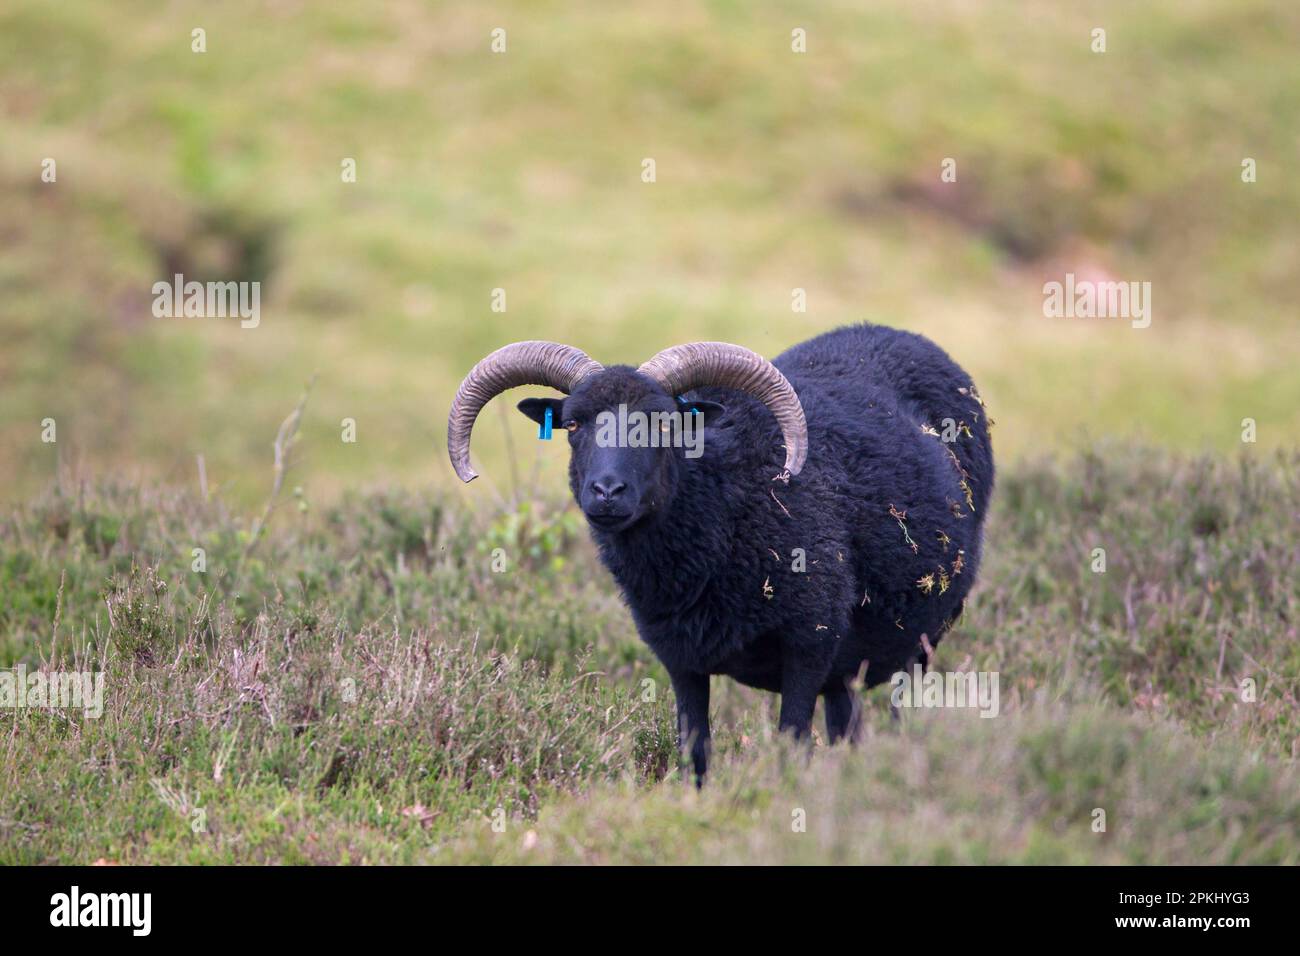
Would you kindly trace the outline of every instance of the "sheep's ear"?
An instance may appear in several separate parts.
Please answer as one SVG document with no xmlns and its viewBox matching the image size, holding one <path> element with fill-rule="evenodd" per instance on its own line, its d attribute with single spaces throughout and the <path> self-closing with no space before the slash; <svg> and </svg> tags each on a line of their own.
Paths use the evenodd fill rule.
<svg viewBox="0 0 1300 956">
<path fill-rule="evenodd" d="M 696 409 L 703 418 L 705 426 L 715 424 L 725 415 L 726 407 L 719 403 L 708 401 L 688 401 L 681 404 L 682 414 L 691 414 L 691 409 Z"/>
<path fill-rule="evenodd" d="M 561 418 L 563 399 L 547 398 L 528 398 L 519 402 L 517 408 L 526 416 L 540 425 L 544 424 L 546 410 L 551 408 L 553 429 L 559 430 L 562 426 L 563 419 Z"/>
</svg>

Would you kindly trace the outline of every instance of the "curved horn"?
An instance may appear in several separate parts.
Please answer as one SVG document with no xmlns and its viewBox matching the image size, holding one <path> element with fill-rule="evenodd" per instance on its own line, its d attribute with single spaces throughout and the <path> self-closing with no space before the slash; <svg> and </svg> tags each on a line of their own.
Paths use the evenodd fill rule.
<svg viewBox="0 0 1300 956">
<path fill-rule="evenodd" d="M 478 362 L 462 382 L 451 405 L 448 422 L 448 451 L 454 469 L 463 482 L 469 482 L 479 475 L 470 465 L 469 452 L 471 432 L 478 413 L 487 402 L 506 389 L 525 384 L 544 385 L 568 394 L 587 376 L 603 368 L 576 347 L 545 341 L 523 341 L 504 346 Z"/>
<path fill-rule="evenodd" d="M 740 390 L 763 402 L 773 414 L 781 428 L 786 450 L 784 472 L 776 478 L 785 480 L 801 471 L 806 459 L 807 425 L 799 398 L 786 378 L 774 365 L 752 351 L 732 344 L 716 342 L 699 342 L 664 349 L 641 366 L 639 371 L 656 380 L 674 397 L 699 386 L 720 386 Z"/>
</svg>

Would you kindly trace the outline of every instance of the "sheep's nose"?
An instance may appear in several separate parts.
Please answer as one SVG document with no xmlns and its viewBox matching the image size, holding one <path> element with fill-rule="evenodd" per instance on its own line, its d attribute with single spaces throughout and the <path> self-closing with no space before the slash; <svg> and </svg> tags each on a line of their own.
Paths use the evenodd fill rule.
<svg viewBox="0 0 1300 956">
<path fill-rule="evenodd" d="M 592 481 L 591 488 L 602 501 L 610 501 L 626 489 L 626 484 L 616 478 L 609 476 Z"/>
</svg>

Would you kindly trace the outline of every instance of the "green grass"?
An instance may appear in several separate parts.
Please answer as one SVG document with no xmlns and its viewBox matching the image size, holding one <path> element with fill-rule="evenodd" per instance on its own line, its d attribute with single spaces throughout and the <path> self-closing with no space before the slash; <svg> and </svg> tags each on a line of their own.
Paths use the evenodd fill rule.
<svg viewBox="0 0 1300 956">
<path fill-rule="evenodd" d="M 1295 453 L 1186 458 L 1137 446 L 1100 445 L 1079 456 L 1008 469 L 989 520 L 986 566 L 965 618 L 939 648 L 938 668 L 998 671 L 1002 712 L 992 720 L 957 711 L 906 712 L 899 727 L 889 722 L 886 691 L 870 693 L 864 745 L 799 751 L 775 736 L 774 698 L 715 679 L 716 771 L 698 795 L 677 769 L 667 677 L 638 640 L 570 505 L 525 497 L 477 514 L 441 495 L 375 491 L 320 508 L 287 496 L 255 542 L 249 514 L 175 491 L 84 483 L 71 474 L 0 521 L 0 664 L 104 670 L 107 687 L 102 718 L 29 708 L 5 713 L 0 785 L 0 863 L 67 862 L 916 862 L 1300 863 L 1300 654 L 1294 517 L 1300 507 Z M 1094 547 L 1107 549 L 1106 573 L 1091 571 Z M 192 571 L 193 548 L 205 548 L 206 572 Z M 1092 830 L 1096 810 L 1105 811 L 1106 832 Z M 506 557 L 505 571 L 493 572 L 494 549 Z"/>
<path fill-rule="evenodd" d="M 307 4 L 243 7 L 11 0 L 0 14 L 0 301 L 0 468 L 10 502 L 45 486 L 62 460 L 186 482 L 200 453 L 231 501 L 258 501 L 265 440 L 304 380 L 317 371 L 310 490 L 332 496 L 363 483 L 451 481 L 441 449 L 446 409 L 458 380 L 480 356 L 509 340 L 542 336 L 573 342 L 603 361 L 636 361 L 681 340 L 729 339 L 771 355 L 823 329 L 866 318 L 929 333 L 973 373 L 996 413 L 1004 461 L 1069 447 L 1084 429 L 1190 451 L 1234 449 L 1244 417 L 1256 418 L 1262 445 L 1289 448 L 1300 428 L 1294 305 L 1300 292 L 1300 190 L 1291 135 L 1300 107 L 1300 12 L 1275 0 L 1171 0 L 1039 5 L 1032 17 L 1012 2 L 791 3 L 781 13 L 722 2 L 665 2 L 650 12 L 597 3 L 359 4 L 325 12 Z M 1153 283 L 1153 326 L 1044 319 L 1041 285 L 1071 270 Z M 152 318 L 149 288 L 177 268 L 194 278 L 263 279 L 262 325 Z M 507 461 L 497 425 L 477 437 L 489 476 Z M 39 443 L 44 417 L 59 421 L 58 446 Z M 342 418 L 358 420 L 358 444 L 337 441 Z M 1090 29 L 1108 29 L 1108 53 L 1089 52 Z M 958 160 L 958 182 L 941 188 L 938 164 Z M 789 52 L 792 27 L 808 30 L 808 53 Z M 508 53 L 490 53 L 489 32 L 507 28 Z M 1239 181 L 1243 156 L 1258 160 L 1258 182 Z M 191 53 L 190 30 L 207 29 L 208 53 Z M 39 181 L 43 158 L 58 160 L 58 183 Z M 658 160 L 658 182 L 639 181 L 644 156 Z M 340 182 L 342 158 L 358 160 L 358 182 Z M 807 289 L 808 313 L 791 313 L 793 288 Z M 490 311 L 496 287 L 507 290 L 508 312 Z"/>
</svg>

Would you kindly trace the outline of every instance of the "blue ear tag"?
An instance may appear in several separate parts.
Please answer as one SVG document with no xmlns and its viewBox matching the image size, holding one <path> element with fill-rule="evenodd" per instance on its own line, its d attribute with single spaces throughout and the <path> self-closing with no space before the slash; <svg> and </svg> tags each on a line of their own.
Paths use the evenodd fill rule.
<svg viewBox="0 0 1300 956">
<path fill-rule="evenodd" d="M 699 410 L 694 405 L 690 405 L 690 409 L 693 415 L 699 415 Z M 685 399 L 681 396 L 677 396 L 678 403 L 684 406 L 688 404 Z"/>
<path fill-rule="evenodd" d="M 539 427 L 539 440 L 551 440 L 552 436 L 552 418 L 553 412 L 551 407 L 545 408 L 544 421 Z"/>
</svg>

